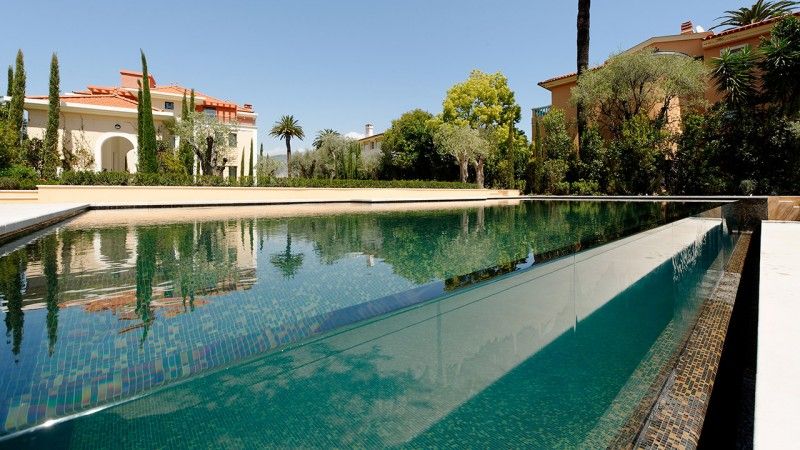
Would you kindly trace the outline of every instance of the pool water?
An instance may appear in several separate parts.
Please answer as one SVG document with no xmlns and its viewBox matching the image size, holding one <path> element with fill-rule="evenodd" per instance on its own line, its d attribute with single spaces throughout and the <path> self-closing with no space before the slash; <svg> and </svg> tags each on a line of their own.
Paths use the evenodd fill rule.
<svg viewBox="0 0 800 450">
<path fill-rule="evenodd" d="M 720 214 L 691 217 L 718 205 L 701 203 L 625 202 L 517 202 L 509 204 L 421 205 L 414 207 L 346 207 L 332 212 L 317 208 L 208 208 L 164 212 L 94 211 L 4 249 L 0 264 L 0 295 L 6 338 L 0 346 L 0 433 L 7 436 L 0 446 L 143 447 L 195 446 L 282 447 L 606 446 L 613 443 L 674 356 L 720 272 L 732 239 Z"/>
</svg>

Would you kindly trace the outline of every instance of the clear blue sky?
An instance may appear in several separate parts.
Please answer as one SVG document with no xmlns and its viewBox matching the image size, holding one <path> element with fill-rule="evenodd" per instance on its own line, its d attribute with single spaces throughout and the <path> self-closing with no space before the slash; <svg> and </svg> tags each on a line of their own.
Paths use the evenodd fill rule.
<svg viewBox="0 0 800 450">
<path fill-rule="evenodd" d="M 71 2 L 26 0 L 5 4 L 0 43 L 0 64 L 12 63 L 17 48 L 24 49 L 29 93 L 47 94 L 49 55 L 57 51 L 61 64 L 61 91 L 81 90 L 86 84 L 117 85 L 119 68 L 140 69 L 138 48 L 145 49 L 150 69 L 160 84 L 174 82 L 241 103 L 252 103 L 259 114 L 260 138 L 269 152 L 283 151 L 279 143 L 266 136 L 271 125 L 281 114 L 295 114 L 309 136 L 299 146 L 309 146 L 315 131 L 324 128 L 363 133 L 363 123 L 373 122 L 377 133 L 388 127 L 392 119 L 415 107 L 438 113 L 447 88 L 465 78 L 472 68 L 505 73 L 523 111 L 520 127 L 529 133 L 530 108 L 549 104 L 549 93 L 535 84 L 540 80 L 575 70 L 575 29 L 577 0 L 538 1 L 438 0 L 381 0 L 161 1 L 139 0 L 122 4 L 112 0 Z M 681 22 L 688 19 L 708 28 L 723 10 L 737 8 L 752 1 L 692 0 L 593 0 L 592 5 L 591 62 L 601 63 L 609 54 L 629 47 L 651 36 L 677 33 Z M 0 81 L 5 92 L 5 70 Z"/>
</svg>

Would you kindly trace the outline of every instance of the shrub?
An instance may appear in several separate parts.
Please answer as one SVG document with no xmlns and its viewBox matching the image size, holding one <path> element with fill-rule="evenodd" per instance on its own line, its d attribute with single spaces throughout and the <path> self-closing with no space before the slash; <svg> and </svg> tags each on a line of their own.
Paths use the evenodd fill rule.
<svg viewBox="0 0 800 450">
<path fill-rule="evenodd" d="M 438 188 L 461 189 L 475 188 L 476 185 L 468 183 L 413 180 L 394 180 L 390 181 L 376 180 L 329 179 L 319 178 L 261 178 L 254 180 L 250 177 L 232 178 L 226 179 L 219 176 L 199 176 L 194 179 L 190 176 L 182 174 L 150 173 L 101 172 L 97 173 L 92 171 L 78 172 L 66 171 L 62 175 L 59 183 L 67 185 L 96 185 L 169 186 L 220 186 L 247 187 L 255 185 L 262 187 L 304 187 L 327 188 Z"/>
<path fill-rule="evenodd" d="M 575 182 L 571 183 L 570 188 L 571 193 L 577 195 L 600 195 L 600 187 L 598 182 L 593 180 L 580 180 Z"/>
<path fill-rule="evenodd" d="M 36 189 L 36 185 L 42 183 L 36 171 L 30 167 L 15 165 L 0 171 L 0 190 L 27 190 Z"/>
</svg>

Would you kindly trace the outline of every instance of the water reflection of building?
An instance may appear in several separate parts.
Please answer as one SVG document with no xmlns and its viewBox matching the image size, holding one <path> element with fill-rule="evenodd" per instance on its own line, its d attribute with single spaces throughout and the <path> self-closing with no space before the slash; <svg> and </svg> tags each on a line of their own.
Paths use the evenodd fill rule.
<svg viewBox="0 0 800 450">
<path fill-rule="evenodd" d="M 213 296 L 235 291 L 250 289 L 255 282 L 256 255 L 254 230 L 250 230 L 246 221 L 234 221 L 223 223 L 195 223 L 173 227 L 167 226 L 154 228 L 158 234 L 154 277 L 152 281 L 152 306 L 168 315 L 180 314 L 189 292 L 184 285 L 193 283 L 193 277 L 204 276 L 204 282 L 192 288 L 191 293 L 197 296 Z M 109 310 L 127 317 L 130 305 L 135 304 L 137 295 L 136 268 L 141 256 L 138 251 L 140 234 L 148 228 L 136 226 L 96 229 L 77 229 L 67 226 L 57 231 L 58 243 L 55 252 L 59 290 L 59 304 L 60 308 L 81 306 L 91 311 Z M 32 244 L 20 251 L 28 253 L 26 268 L 19 273 L 22 280 L 22 310 L 45 308 L 47 284 L 40 253 Z M 194 253 L 195 246 L 202 244 L 204 239 L 209 251 Z M 187 240 L 193 245 L 181 253 L 181 240 Z M 4 312 L 9 311 L 6 299 L 2 296 L 0 306 Z M 178 267 L 187 263 L 195 271 L 187 273 Z M 195 298 L 195 307 L 200 305 Z"/>
</svg>

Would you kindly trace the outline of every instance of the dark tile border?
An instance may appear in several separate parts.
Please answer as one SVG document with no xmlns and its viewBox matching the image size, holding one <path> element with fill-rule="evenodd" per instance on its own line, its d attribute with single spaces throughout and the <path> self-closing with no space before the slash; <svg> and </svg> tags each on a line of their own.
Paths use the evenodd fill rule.
<svg viewBox="0 0 800 450">
<path fill-rule="evenodd" d="M 632 442 L 616 442 L 615 447 L 638 448 L 679 448 L 694 449 L 698 445 L 718 368 L 747 252 L 751 242 L 751 234 L 743 234 L 739 239 L 717 287 L 702 307 L 696 323 L 677 359 L 674 369 L 666 373 L 666 381 L 653 403 L 652 398 L 643 400 L 642 407 L 648 403 L 653 404 L 641 429 Z M 641 415 L 635 415 L 632 420 L 641 419 Z"/>
</svg>

